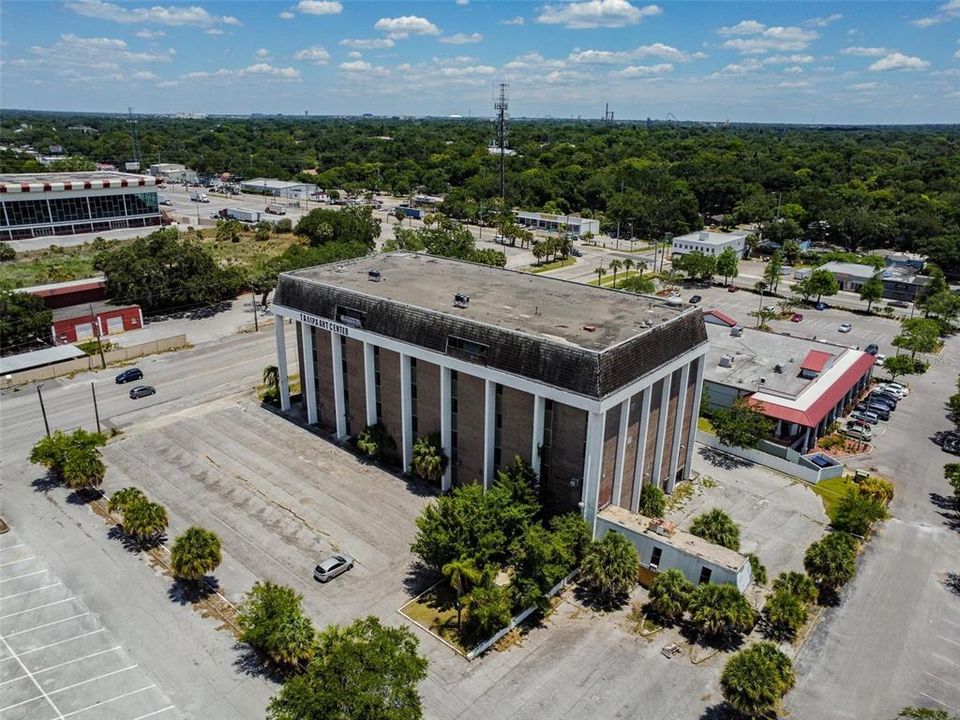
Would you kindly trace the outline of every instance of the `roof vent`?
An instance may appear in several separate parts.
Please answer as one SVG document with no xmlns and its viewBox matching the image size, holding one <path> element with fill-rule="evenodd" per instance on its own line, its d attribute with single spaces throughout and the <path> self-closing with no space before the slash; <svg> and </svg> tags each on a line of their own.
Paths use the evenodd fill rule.
<svg viewBox="0 0 960 720">
<path fill-rule="evenodd" d="M 721 356 L 718 366 L 728 368 L 733 367 L 734 363 L 734 356 L 732 355 L 726 354 Z"/>
<path fill-rule="evenodd" d="M 596 329 L 596 325 L 591 324 L 587 324 L 583 326 L 583 329 L 588 332 L 595 332 L 597 328 Z"/>
<path fill-rule="evenodd" d="M 368 270 L 368 281 L 379 282 L 381 281 L 381 272 L 378 270 Z"/>
<path fill-rule="evenodd" d="M 782 374 L 784 370 L 784 366 L 781 364 L 776 364 L 774 368 L 774 372 L 777 373 Z"/>
<path fill-rule="evenodd" d="M 454 297 L 454 306 L 458 308 L 467 308 L 469 304 L 470 299 L 468 295 L 461 293 L 456 293 Z"/>
<path fill-rule="evenodd" d="M 699 240 L 702 241 L 708 241 L 710 237 L 710 235 L 709 231 L 700 231 L 699 234 Z"/>
<path fill-rule="evenodd" d="M 649 524 L 650 529 L 656 534 L 668 537 L 673 535 L 676 531 L 677 525 L 674 523 L 661 518 L 652 520 Z"/>
</svg>

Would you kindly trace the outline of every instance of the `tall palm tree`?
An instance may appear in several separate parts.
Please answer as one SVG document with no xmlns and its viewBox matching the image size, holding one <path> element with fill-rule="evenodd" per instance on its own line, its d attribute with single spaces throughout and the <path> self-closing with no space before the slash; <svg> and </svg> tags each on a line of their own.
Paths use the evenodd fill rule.
<svg viewBox="0 0 960 720">
<path fill-rule="evenodd" d="M 634 261 L 629 258 L 622 260 L 622 264 L 624 271 L 625 279 L 629 278 L 629 272 L 634 266 Z"/>
<path fill-rule="evenodd" d="M 603 276 L 607 274 L 607 270 L 601 265 L 597 267 L 596 272 L 598 276 L 597 285 L 601 287 L 601 281 Z"/>
<path fill-rule="evenodd" d="M 185 580 L 196 582 L 200 580 L 208 573 L 214 570 L 221 563 L 221 548 L 219 539 L 214 532 L 198 527 L 190 527 L 184 533 L 177 537 L 171 551 L 171 564 L 174 575 Z"/>
<path fill-rule="evenodd" d="M 649 594 L 651 606 L 660 616 L 672 620 L 677 620 L 682 617 L 689 604 L 694 587 L 686 578 L 681 571 L 675 568 L 670 568 L 658 575 L 650 587 Z"/>
<path fill-rule="evenodd" d="M 475 561 L 471 558 L 462 558 L 449 562 L 442 567 L 442 574 L 449 580 L 450 586 L 456 593 L 457 625 L 458 633 L 461 628 L 462 596 L 469 586 L 478 584 L 483 576 L 482 572 L 476 565 Z"/>
<path fill-rule="evenodd" d="M 645 260 L 639 259 L 633 262 L 633 265 L 637 272 L 642 275 L 648 268 L 648 264 Z"/>
<path fill-rule="evenodd" d="M 613 280 L 612 287 L 616 289 L 616 279 L 618 271 L 623 267 L 622 261 L 615 259 L 610 262 L 610 268 L 613 273 Z"/>
<path fill-rule="evenodd" d="M 756 620 L 756 613 L 750 604 L 734 585 L 723 583 L 700 585 L 693 593 L 689 607 L 691 622 L 706 635 L 713 637 L 719 637 L 735 633 L 750 631 Z"/>
</svg>

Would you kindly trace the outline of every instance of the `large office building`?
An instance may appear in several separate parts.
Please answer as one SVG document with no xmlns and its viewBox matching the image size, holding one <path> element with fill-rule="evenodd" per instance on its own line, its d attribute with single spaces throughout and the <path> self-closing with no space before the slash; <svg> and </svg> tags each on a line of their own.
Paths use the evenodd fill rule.
<svg viewBox="0 0 960 720">
<path fill-rule="evenodd" d="M 517 456 L 530 463 L 539 475 L 541 498 L 550 513 L 581 510 L 595 528 L 598 510 L 615 505 L 636 513 L 643 484 L 657 484 L 670 493 L 679 479 L 689 479 L 708 339 L 700 309 L 669 307 L 660 299 L 420 254 L 389 253 L 281 274 L 274 302 L 282 409 L 291 410 L 285 330 L 295 329 L 305 419 L 342 441 L 356 436 L 367 426 L 380 423 L 396 444 L 396 462 L 409 469 L 415 439 L 437 433 L 448 461 L 441 489 L 468 483 L 488 484 Z"/>
<path fill-rule="evenodd" d="M 81 234 L 126 228 L 157 226 L 161 224 L 157 193 L 158 178 L 117 172 L 78 172 L 70 173 L 0 174 L 0 240 L 17 240 L 40 237 Z"/>
</svg>

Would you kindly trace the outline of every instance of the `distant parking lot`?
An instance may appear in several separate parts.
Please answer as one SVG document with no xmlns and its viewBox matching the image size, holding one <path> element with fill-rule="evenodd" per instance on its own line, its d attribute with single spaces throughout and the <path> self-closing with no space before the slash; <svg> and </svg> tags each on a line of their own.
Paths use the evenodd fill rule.
<svg viewBox="0 0 960 720">
<path fill-rule="evenodd" d="M 155 682 L 147 675 L 86 607 L 14 533 L 0 535 L 0 717 L 6 720 L 143 720 L 150 718 L 169 720 L 182 717 Z"/>
</svg>

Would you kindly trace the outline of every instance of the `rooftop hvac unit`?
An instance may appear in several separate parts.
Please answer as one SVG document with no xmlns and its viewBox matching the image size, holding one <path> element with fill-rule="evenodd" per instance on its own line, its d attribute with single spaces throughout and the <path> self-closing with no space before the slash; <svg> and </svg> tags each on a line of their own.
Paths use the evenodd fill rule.
<svg viewBox="0 0 960 720">
<path fill-rule="evenodd" d="M 381 272 L 377 270 L 368 270 L 368 281 L 379 282 L 381 281 Z"/>
<path fill-rule="evenodd" d="M 775 374 L 776 373 L 782 374 L 784 370 L 784 366 L 781 364 L 776 364 L 774 370 Z"/>
<path fill-rule="evenodd" d="M 733 367 L 734 363 L 734 356 L 732 355 L 726 354 L 721 356 L 718 366 L 728 368 Z"/>
<path fill-rule="evenodd" d="M 468 307 L 470 299 L 468 295 L 461 293 L 456 293 L 454 297 L 454 306 L 458 308 L 464 308 Z"/>
</svg>

